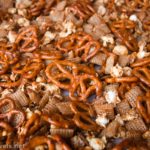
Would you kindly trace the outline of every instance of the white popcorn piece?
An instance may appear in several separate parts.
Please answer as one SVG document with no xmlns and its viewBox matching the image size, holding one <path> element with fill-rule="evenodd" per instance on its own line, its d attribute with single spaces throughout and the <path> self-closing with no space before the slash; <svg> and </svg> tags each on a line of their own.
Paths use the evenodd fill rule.
<svg viewBox="0 0 150 150">
<path fill-rule="evenodd" d="M 116 45 L 113 50 L 113 53 L 117 55 L 128 55 L 128 48 L 127 50 L 126 46 L 122 45 Z"/>
<path fill-rule="evenodd" d="M 112 103 L 115 105 L 120 102 L 120 97 L 119 99 L 118 93 L 116 89 L 111 89 L 113 90 L 106 91 L 104 92 L 104 96 L 106 100 L 109 104 Z"/>
<path fill-rule="evenodd" d="M 17 22 L 19 25 L 19 26 L 23 27 L 24 26 L 25 27 L 30 25 L 30 21 L 25 18 L 19 18 L 17 21 Z"/>
<path fill-rule="evenodd" d="M 109 44 L 107 43 L 114 44 L 114 37 L 113 39 L 112 35 L 105 35 L 107 36 L 102 36 L 101 39 L 103 43 L 104 48 L 105 47 Z"/>
<path fill-rule="evenodd" d="M 93 150 L 103 150 L 105 147 L 106 139 L 105 141 L 102 137 L 101 139 L 99 138 L 87 138 L 88 141 L 90 146 L 91 146 Z"/>
<path fill-rule="evenodd" d="M 36 150 L 45 150 L 45 147 L 42 145 L 38 145 L 40 146 L 36 146 L 35 149 Z"/>
<path fill-rule="evenodd" d="M 8 8 L 8 13 L 13 14 L 15 14 L 17 11 L 17 9 L 15 8 Z"/>
<path fill-rule="evenodd" d="M 25 9 L 18 9 L 18 14 L 24 17 L 26 17 L 27 13 L 27 10 Z"/>
<path fill-rule="evenodd" d="M 135 14 L 132 14 L 129 18 L 129 20 L 134 21 L 135 21 L 135 22 L 139 20 Z"/>
<path fill-rule="evenodd" d="M 30 119 L 33 114 L 33 112 L 28 108 L 25 110 L 26 114 L 26 118 L 29 119 Z"/>
<path fill-rule="evenodd" d="M 105 126 L 109 123 L 109 119 L 107 119 L 106 114 L 102 114 L 104 115 L 98 115 L 98 117 L 96 119 L 96 123 L 101 126 L 103 127 L 107 127 Z"/>
<path fill-rule="evenodd" d="M 110 73 L 112 77 L 122 77 L 123 73 L 123 68 L 118 64 L 115 65 L 117 66 L 112 67 Z"/>
<path fill-rule="evenodd" d="M 106 11 L 106 9 L 104 5 L 100 5 L 98 8 L 98 12 L 97 10 L 98 14 L 100 14 L 101 16 L 105 15 Z"/>
<path fill-rule="evenodd" d="M 44 41 L 43 44 L 45 45 L 50 43 L 51 41 L 55 39 L 56 35 L 56 33 L 53 33 L 49 31 L 47 31 L 44 35 L 44 39 L 43 37 Z"/>
<path fill-rule="evenodd" d="M 9 40 L 10 43 L 14 43 L 17 37 L 17 33 L 13 31 L 9 31 L 8 36 L 7 36 Z"/>
<path fill-rule="evenodd" d="M 126 76 L 131 76 L 132 74 L 132 69 L 129 67 L 124 67 L 123 70 L 123 74 Z"/>
<path fill-rule="evenodd" d="M 138 44 L 139 48 L 139 52 L 137 54 L 137 58 L 140 59 L 144 58 L 145 57 L 150 56 L 150 52 L 146 52 L 144 49 L 146 45 L 146 42 L 142 40 L 141 42 L 140 40 Z"/>
<path fill-rule="evenodd" d="M 16 8 L 20 8 L 21 9 L 26 8 L 30 6 L 31 6 L 32 2 L 31 0 L 16 0 Z"/>
<path fill-rule="evenodd" d="M 71 34 L 76 32 L 76 28 L 74 24 L 72 23 L 74 22 L 68 21 L 64 21 L 63 23 L 63 27 L 64 27 L 63 31 L 59 33 L 59 36 L 62 37 L 66 37 Z"/>
<path fill-rule="evenodd" d="M 124 2 L 124 0 L 115 0 L 115 4 L 118 6 L 121 6 Z"/>
</svg>

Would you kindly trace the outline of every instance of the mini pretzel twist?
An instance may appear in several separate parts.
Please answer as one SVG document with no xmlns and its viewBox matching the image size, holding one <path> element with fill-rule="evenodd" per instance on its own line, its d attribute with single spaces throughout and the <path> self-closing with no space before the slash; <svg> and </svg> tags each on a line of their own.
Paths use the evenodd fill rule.
<svg viewBox="0 0 150 150">
<path fill-rule="evenodd" d="M 17 37 L 15 42 L 18 47 L 18 48 L 20 51 L 21 52 L 31 52 L 37 49 L 39 45 L 39 43 L 37 33 L 37 28 L 35 26 L 31 26 L 25 29 L 20 33 L 19 33 L 18 37 Z"/>
<path fill-rule="evenodd" d="M 139 112 L 148 124 L 149 122 L 150 124 L 150 96 L 139 96 L 138 98 L 137 96 L 136 105 L 136 106 Z"/>
<path fill-rule="evenodd" d="M 97 54 L 101 46 L 100 46 L 99 42 L 95 41 L 91 36 L 83 32 L 80 32 L 70 35 L 67 37 L 61 39 L 56 43 L 56 47 L 60 50 L 66 52 L 67 52 L 72 50 L 74 53 L 75 57 L 81 57 L 82 60 L 86 62 L 87 61 L 91 58 Z"/>
<path fill-rule="evenodd" d="M 96 124 L 93 120 L 92 117 L 93 113 L 89 106 L 87 104 L 79 102 L 71 102 L 70 106 L 72 110 L 75 114 L 73 120 L 78 127 L 85 130 L 92 131 L 97 129 L 98 131 L 98 126 Z"/>
<path fill-rule="evenodd" d="M 125 0 L 126 5 L 129 6 L 129 9 L 133 10 L 131 11 L 136 10 L 141 10 L 139 11 L 143 10 L 143 11 L 147 9 L 149 6 L 149 0 Z"/>
<path fill-rule="evenodd" d="M 132 150 L 143 149 L 147 149 L 147 147 L 145 141 L 144 142 L 141 140 L 137 141 L 139 140 L 135 141 L 137 140 L 134 141 L 133 139 L 126 139 L 124 140 L 120 143 L 116 145 L 116 146 L 111 149 L 114 150 L 122 150 L 127 149 Z"/>
<path fill-rule="evenodd" d="M 71 150 L 71 148 L 65 143 L 61 137 L 57 135 L 54 135 L 50 138 L 61 146 L 62 150 Z"/>
<path fill-rule="evenodd" d="M 134 82 L 138 81 L 138 78 L 136 77 L 113 77 L 111 78 L 107 78 L 104 80 L 108 83 L 113 83 L 118 82 L 119 83 L 126 82 L 127 83 Z"/>
<path fill-rule="evenodd" d="M 33 78 L 39 73 L 43 66 L 43 65 L 40 59 L 33 59 L 31 60 L 27 59 L 22 65 L 22 62 L 19 62 L 13 66 L 12 71 L 15 73 L 21 74 L 24 78 L 28 79 L 32 79 Z"/>
<path fill-rule="evenodd" d="M 128 19 L 123 19 L 113 22 L 111 26 L 113 26 L 113 28 L 121 30 L 130 29 L 134 29 L 135 27 L 135 23 L 132 21 Z"/>
<path fill-rule="evenodd" d="M 134 68 L 132 72 L 133 72 L 133 76 L 134 74 L 139 80 L 145 84 L 150 87 L 150 71 L 148 67 L 136 67 L 138 68 Z"/>
<path fill-rule="evenodd" d="M 150 64 L 150 57 L 145 57 L 147 58 L 140 59 L 131 64 L 131 67 L 139 67 L 143 66 L 148 65 Z"/>
<path fill-rule="evenodd" d="M 28 143 L 23 149 L 24 150 L 29 150 L 36 149 L 34 148 L 40 145 L 47 145 L 48 149 L 49 150 L 55 150 L 55 145 L 53 144 L 51 139 L 45 136 L 36 136 L 32 138 L 31 138 Z"/>
<path fill-rule="evenodd" d="M 82 1 L 79 1 L 77 0 L 75 3 L 68 7 L 68 10 L 74 14 L 78 18 L 82 20 L 84 20 L 91 16 L 93 14 L 94 14 L 95 11 L 92 7 L 89 1 L 84 1 L 86 0 Z"/>
<path fill-rule="evenodd" d="M 34 17 L 35 16 L 39 16 L 44 8 L 46 3 L 45 0 L 32 0 L 32 4 L 30 8 L 29 9 L 28 14 L 29 12 L 29 16 Z"/>
<path fill-rule="evenodd" d="M 13 128 L 7 123 L 3 121 L 1 121 L 0 124 L 0 128 L 3 128 L 6 132 L 7 130 L 7 134 L 6 143 L 4 144 L 11 144 L 12 138 L 12 133 L 14 130 L 14 128 Z M 0 136 L 1 138 L 1 134 Z"/>
<path fill-rule="evenodd" d="M 4 119 L 7 118 L 7 121 L 10 123 L 15 124 L 15 128 L 19 128 L 17 127 L 21 126 L 25 119 L 25 116 L 23 112 L 19 110 L 17 110 L 15 109 L 15 105 L 12 99 L 9 98 L 5 98 L 1 100 L 0 105 L 0 111 L 1 111 L 0 115 L 0 119 Z M 16 122 L 18 118 L 19 116 L 19 122 Z"/>
<path fill-rule="evenodd" d="M 0 87 L 9 88 L 13 88 L 18 86 L 22 83 L 23 79 L 22 76 L 18 76 L 16 80 L 14 81 L 13 82 L 10 78 L 10 75 L 6 74 L 2 75 L 0 77 Z M 6 76 L 7 78 L 8 79 L 5 78 Z M 18 75 L 17 73 L 16 75 Z"/>
<path fill-rule="evenodd" d="M 50 124 L 54 125 L 58 127 L 65 128 L 69 128 L 72 124 L 70 121 L 63 118 L 62 117 L 60 114 L 51 115 L 51 116 L 44 114 L 42 116 L 42 120 L 43 120 L 49 123 Z"/>
<path fill-rule="evenodd" d="M 62 58 L 62 53 L 60 51 L 48 50 L 43 50 L 41 51 L 35 51 L 33 54 L 34 56 L 40 59 L 49 60 L 57 60 Z"/>
<path fill-rule="evenodd" d="M 34 132 L 38 130 L 40 126 L 40 122 L 39 124 L 40 120 L 40 116 L 36 113 L 34 113 L 31 117 L 26 123 L 23 129 L 23 132 L 19 135 L 20 139 L 19 137 L 19 142 L 20 144 L 24 144 L 25 142 L 26 137 L 28 137 L 33 134 L 34 134 Z"/>
<path fill-rule="evenodd" d="M 137 51 L 138 50 L 138 46 L 136 45 L 138 45 L 136 40 L 128 30 L 129 29 L 134 29 L 135 27 L 135 23 L 133 21 L 126 19 L 121 19 L 123 20 L 115 21 L 110 25 L 110 27 L 111 31 L 120 39 L 122 43 L 126 45 L 129 49 L 129 50 L 133 51 Z"/>
<path fill-rule="evenodd" d="M 85 75 L 81 75 L 76 78 L 75 82 L 73 82 L 71 87 L 69 91 L 70 92 L 69 95 L 71 99 L 75 100 L 78 98 L 75 95 L 77 94 L 79 100 L 86 101 L 90 95 L 91 96 L 94 92 L 97 96 L 100 96 L 102 91 L 102 84 L 96 77 L 92 75 L 84 74 Z"/>
<path fill-rule="evenodd" d="M 76 68 L 77 70 L 77 66 L 73 63 L 68 61 L 56 61 L 52 63 L 51 63 L 47 66 L 46 71 L 45 69 L 46 74 L 50 81 L 57 85 L 59 87 L 64 89 L 68 89 L 70 88 L 70 84 L 72 83 L 74 79 L 73 80 L 72 71 L 73 73 Z M 67 80 L 70 82 L 68 83 L 63 83 L 63 79 L 64 81 Z"/>
</svg>

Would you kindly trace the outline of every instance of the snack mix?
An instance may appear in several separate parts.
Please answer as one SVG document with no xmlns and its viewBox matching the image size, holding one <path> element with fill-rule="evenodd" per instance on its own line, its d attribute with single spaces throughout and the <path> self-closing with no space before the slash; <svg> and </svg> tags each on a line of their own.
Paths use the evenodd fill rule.
<svg viewBox="0 0 150 150">
<path fill-rule="evenodd" d="M 150 150 L 150 0 L 0 0 L 0 150 L 94 150 Z"/>
</svg>

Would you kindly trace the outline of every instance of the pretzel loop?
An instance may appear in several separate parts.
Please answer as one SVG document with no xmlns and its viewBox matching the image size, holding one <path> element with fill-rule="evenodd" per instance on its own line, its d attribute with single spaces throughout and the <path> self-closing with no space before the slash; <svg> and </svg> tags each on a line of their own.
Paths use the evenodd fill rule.
<svg viewBox="0 0 150 150">
<path fill-rule="evenodd" d="M 147 123 L 150 123 L 150 97 L 146 96 L 143 97 L 139 96 L 136 101 L 136 105 L 138 110 Z"/>
</svg>

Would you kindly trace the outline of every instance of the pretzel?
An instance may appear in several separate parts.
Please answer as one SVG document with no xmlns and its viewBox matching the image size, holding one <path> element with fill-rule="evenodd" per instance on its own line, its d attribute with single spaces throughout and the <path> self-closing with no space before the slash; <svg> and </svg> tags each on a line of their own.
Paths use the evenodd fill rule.
<svg viewBox="0 0 150 150">
<path fill-rule="evenodd" d="M 144 11 L 145 10 L 146 10 L 149 5 L 149 0 L 125 0 L 126 5 L 129 6 L 129 9 L 134 10 L 139 10 L 137 9 Z M 141 9 L 139 9 L 139 8 L 140 8 Z"/>
<path fill-rule="evenodd" d="M 113 77 L 111 78 L 107 78 L 104 80 L 108 83 L 113 83 L 118 82 L 119 83 L 126 82 L 127 83 L 134 82 L 138 81 L 138 78 L 136 77 Z"/>
<path fill-rule="evenodd" d="M 34 54 L 35 57 L 46 60 L 57 60 L 62 58 L 62 53 L 60 51 L 48 50 L 44 50 L 40 51 L 35 51 Z"/>
<path fill-rule="evenodd" d="M 139 67 L 144 66 L 150 64 L 150 57 L 145 57 L 147 58 L 140 59 L 131 64 L 131 67 Z"/>
<path fill-rule="evenodd" d="M 56 44 L 56 47 L 60 50 L 64 52 L 66 52 L 76 49 L 78 46 L 78 48 L 84 45 L 93 39 L 91 36 L 84 32 L 79 32 L 75 33 L 66 37 L 59 39 Z"/>
<path fill-rule="evenodd" d="M 15 109 L 15 105 L 13 100 L 9 98 L 5 98 L 1 100 L 0 103 L 0 118 L 6 117 L 8 115 L 6 114 L 13 110 Z"/>
<path fill-rule="evenodd" d="M 45 4 L 45 0 L 32 0 L 32 4 L 31 7 L 30 7 L 28 12 L 31 17 L 38 16 L 39 16 L 41 12 L 44 8 L 46 3 Z"/>
<path fill-rule="evenodd" d="M 22 82 L 23 80 L 24 79 L 20 76 L 16 81 L 12 81 L 9 76 L 7 81 L 6 79 L 5 81 L 5 77 L 8 76 L 4 74 L 3 76 L 0 76 L 0 87 L 11 88 L 19 86 Z M 3 81 L 3 79 L 4 79 L 4 80 Z"/>
<path fill-rule="evenodd" d="M 136 67 L 138 68 L 134 68 L 132 72 L 133 74 L 134 75 L 142 82 L 148 86 L 150 87 L 150 70 L 146 67 Z"/>
<path fill-rule="evenodd" d="M 59 144 L 61 146 L 62 150 L 71 150 L 71 148 L 65 143 L 61 137 L 57 135 L 54 135 L 50 138 Z"/>
<path fill-rule="evenodd" d="M 20 33 L 19 33 L 18 37 L 17 37 L 15 42 L 21 52 L 31 52 L 38 48 L 39 44 L 38 38 L 37 35 L 37 28 L 33 26 L 31 26 L 25 29 Z"/>
<path fill-rule="evenodd" d="M 91 36 L 83 32 L 80 32 L 70 35 L 67 37 L 61 39 L 56 43 L 56 47 L 60 50 L 66 52 L 67 52 L 72 50 L 74 53 L 76 58 L 77 57 L 82 57 L 80 58 L 84 61 L 90 60 L 89 59 L 96 55 L 99 50 L 101 46 L 100 46 L 99 42 L 95 41 Z"/>
<path fill-rule="evenodd" d="M 28 79 L 32 79 L 33 78 L 39 73 L 43 66 L 43 65 L 40 60 L 41 59 L 35 59 L 31 60 L 27 59 L 26 62 L 25 64 L 25 61 L 22 65 L 22 62 L 18 62 L 17 64 L 13 66 L 12 71 L 15 73 L 22 74 L 24 78 Z"/>
<path fill-rule="evenodd" d="M 69 11 L 71 12 L 81 20 L 82 20 L 86 19 L 90 16 L 95 12 L 93 8 L 92 9 L 91 5 L 89 1 L 75 1 L 77 2 L 73 4 L 69 7 L 68 8 Z"/>
<path fill-rule="evenodd" d="M 122 150 L 127 149 L 132 150 L 143 149 L 147 149 L 147 147 L 145 141 L 144 142 L 141 140 L 126 139 L 124 140 L 118 144 L 114 147 L 113 146 L 112 150 Z"/>
<path fill-rule="evenodd" d="M 19 110 L 15 110 L 15 105 L 13 100 L 9 98 L 5 98 L 1 100 L 0 103 L 0 113 L 1 111 L 0 115 L 0 119 L 3 119 L 7 118 L 8 122 L 12 122 L 13 124 L 13 118 L 16 122 L 16 118 L 14 118 L 18 116 L 16 115 L 22 116 L 20 117 L 19 118 L 19 122 L 16 126 L 15 124 L 15 128 L 19 127 L 24 121 L 25 120 L 25 116 L 23 112 Z"/>
<path fill-rule="evenodd" d="M 135 23 L 132 21 L 128 19 L 122 19 L 117 21 L 116 21 L 111 24 L 112 27 L 113 25 L 113 28 L 121 30 L 130 29 L 134 29 L 135 27 Z"/>
<path fill-rule="evenodd" d="M 143 28 L 146 30 L 150 31 L 150 19 L 148 18 L 149 19 L 145 19 L 143 22 Z"/>
<path fill-rule="evenodd" d="M 28 143 L 23 149 L 24 150 L 31 150 L 36 148 L 37 146 L 42 145 L 47 145 L 48 149 L 49 150 L 55 150 L 55 148 L 54 144 L 53 144 L 51 139 L 45 136 L 36 136 L 32 138 L 31 138 Z"/>
<path fill-rule="evenodd" d="M 78 99 L 77 98 L 75 95 L 77 94 L 79 99 L 83 101 L 85 101 L 89 98 L 88 97 L 92 95 L 94 91 L 96 94 L 96 96 L 100 96 L 102 91 L 102 84 L 96 77 L 92 75 L 85 74 L 83 75 L 77 76 L 75 81 L 73 82 L 71 87 L 69 91 L 69 97 L 74 100 Z M 89 84 L 85 82 L 90 82 Z"/>
<path fill-rule="evenodd" d="M 91 109 L 89 109 L 89 106 L 83 103 L 72 102 L 70 105 L 70 106 L 72 110 L 75 114 L 73 118 L 73 120 L 78 127 L 82 129 L 90 131 L 95 130 L 97 129 L 98 131 L 98 128 L 96 124 L 92 119 L 93 115 L 92 117 L 93 113 Z"/>
<path fill-rule="evenodd" d="M 11 144 L 12 138 L 12 133 L 14 130 L 9 124 L 3 121 L 1 121 L 0 124 L 0 128 L 2 128 L 7 131 L 7 136 L 5 145 L 6 144 Z"/>
<path fill-rule="evenodd" d="M 90 41 L 92 42 L 89 42 L 85 45 L 81 47 L 76 49 L 75 51 L 75 55 L 77 58 L 77 56 L 82 58 L 82 60 L 86 62 L 88 60 L 94 56 L 96 55 L 100 48 L 100 46 L 99 42 L 95 41 Z M 83 54 L 81 53 L 84 52 Z"/>
<path fill-rule="evenodd" d="M 149 122 L 150 124 L 150 96 L 139 96 L 138 98 L 137 96 L 136 102 L 136 106 L 139 112 L 148 124 Z"/>
<path fill-rule="evenodd" d="M 40 123 L 40 116 L 36 113 L 34 113 L 31 117 L 26 123 L 23 129 L 23 132 L 19 135 L 20 139 L 19 137 L 19 142 L 20 144 L 24 144 L 25 140 L 25 138 L 30 136 L 31 135 L 36 131 L 39 129 L 40 125 L 39 121 Z"/>
<path fill-rule="evenodd" d="M 7 69 L 8 71 L 9 65 L 7 61 L 1 61 L 0 59 L 0 64 L 1 66 L 0 71 L 0 75 L 1 75 L 5 73 L 6 73 Z"/>
<path fill-rule="evenodd" d="M 42 120 L 43 120 L 49 123 L 50 124 L 54 125 L 58 127 L 64 128 L 68 128 L 73 124 L 71 122 L 63 118 L 62 117 L 60 114 L 51 115 L 51 116 L 44 114 L 42 116 Z"/>
<path fill-rule="evenodd" d="M 72 74 L 73 70 L 77 69 L 77 67 L 74 63 L 67 61 L 56 61 L 52 63 L 51 63 L 47 66 L 46 71 L 45 69 L 46 74 L 50 81 L 57 85 L 59 87 L 64 89 L 68 89 L 70 88 L 70 84 L 73 82 L 73 78 Z M 61 83 L 61 81 L 63 78 L 65 82 L 66 79 L 70 81 L 69 83 L 63 83 L 63 80 Z"/>
<path fill-rule="evenodd" d="M 138 50 L 138 46 L 136 45 L 138 45 L 136 39 L 131 35 L 133 34 L 131 34 L 126 30 L 120 29 L 122 30 L 118 30 L 112 27 L 111 28 L 112 32 L 119 38 L 119 41 L 120 39 L 122 43 L 126 45 L 129 49 L 129 50 L 133 51 L 137 51 Z"/>
</svg>

